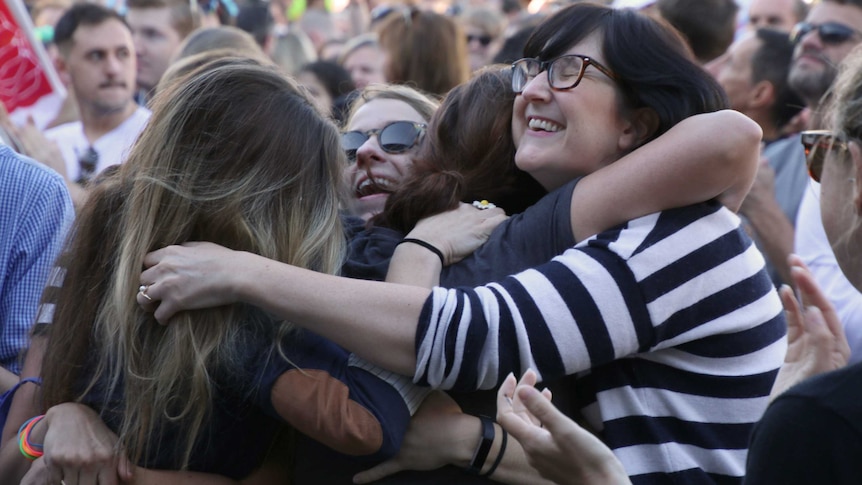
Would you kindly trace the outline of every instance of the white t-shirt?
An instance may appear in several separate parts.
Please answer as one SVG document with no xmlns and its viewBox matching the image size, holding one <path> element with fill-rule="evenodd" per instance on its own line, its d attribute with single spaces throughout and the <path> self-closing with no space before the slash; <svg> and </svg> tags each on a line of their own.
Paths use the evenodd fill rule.
<svg viewBox="0 0 862 485">
<path fill-rule="evenodd" d="M 142 107 L 137 107 L 134 113 L 116 128 L 98 139 L 91 146 L 84 133 L 82 123 L 78 121 L 64 124 L 46 131 L 45 136 L 58 144 L 66 163 L 66 174 L 68 179 L 74 181 L 80 177 L 80 167 L 79 160 L 92 147 L 98 155 L 94 176 L 108 167 L 123 162 L 140 133 L 144 128 L 150 116 L 150 111 Z"/>
<path fill-rule="evenodd" d="M 844 328 L 851 351 L 850 363 L 862 362 L 862 294 L 847 279 L 839 267 L 823 227 L 820 209 L 820 184 L 811 181 L 810 186 L 804 193 L 797 217 L 794 246 L 795 251 L 810 269 L 817 283 L 835 307 Z"/>
</svg>

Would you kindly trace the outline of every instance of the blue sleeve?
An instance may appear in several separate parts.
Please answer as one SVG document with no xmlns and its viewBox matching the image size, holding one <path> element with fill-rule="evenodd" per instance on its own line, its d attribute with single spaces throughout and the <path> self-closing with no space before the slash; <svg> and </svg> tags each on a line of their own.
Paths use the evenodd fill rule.
<svg viewBox="0 0 862 485">
<path fill-rule="evenodd" d="M 0 226 L 0 263 L 3 273 L 0 283 L 0 365 L 16 374 L 20 371 L 19 354 L 27 345 L 29 331 L 32 325 L 48 273 L 61 249 L 74 216 L 74 208 L 64 183 L 58 175 L 3 148 L 0 152 L 0 165 L 4 166 L 0 172 Z"/>
<path fill-rule="evenodd" d="M 310 332 L 291 335 L 291 342 L 284 345 L 285 357 L 275 351 L 263 371 L 257 396 L 260 406 L 273 416 L 286 422 L 304 434 L 343 454 L 379 461 L 392 456 L 398 451 L 412 412 L 424 396 L 424 392 L 411 384 L 409 378 L 378 370 L 354 357 L 344 349 Z"/>
</svg>

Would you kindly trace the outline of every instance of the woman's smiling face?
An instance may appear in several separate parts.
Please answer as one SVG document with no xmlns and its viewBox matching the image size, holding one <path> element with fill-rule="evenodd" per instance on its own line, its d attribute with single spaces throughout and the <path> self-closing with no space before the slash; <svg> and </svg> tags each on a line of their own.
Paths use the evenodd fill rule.
<svg viewBox="0 0 862 485">
<path fill-rule="evenodd" d="M 517 144 L 516 165 L 533 176 L 548 190 L 552 190 L 579 176 L 588 174 L 614 161 L 634 147 L 631 138 L 632 123 L 625 114 L 620 91 L 613 80 L 594 66 L 588 66 L 579 84 L 574 89 L 554 90 L 549 86 L 547 70 L 542 72 L 526 84 L 521 94 L 515 98 L 513 117 L 513 135 Z M 605 65 L 598 31 L 594 32 L 570 48 L 564 55 L 577 54 L 589 57 Z"/>
</svg>

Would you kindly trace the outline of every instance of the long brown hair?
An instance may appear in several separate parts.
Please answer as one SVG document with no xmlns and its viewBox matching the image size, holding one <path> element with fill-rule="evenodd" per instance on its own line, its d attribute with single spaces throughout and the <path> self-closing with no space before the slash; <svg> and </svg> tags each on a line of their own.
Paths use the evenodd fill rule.
<svg viewBox="0 0 862 485">
<path fill-rule="evenodd" d="M 335 126 L 323 119 L 297 85 L 276 70 L 251 59 L 227 58 L 202 66 L 180 82 L 172 83 L 155 98 L 152 118 L 117 175 L 95 190 L 82 212 L 62 260 L 67 273 L 59 294 L 43 366 L 45 407 L 70 400 L 79 401 L 104 390 L 103 412 L 119 392 L 125 397 L 121 409 L 120 439 L 135 461 L 157 449 L 160 431 L 169 425 L 181 427 L 183 456 L 177 457 L 177 467 L 185 467 L 213 405 L 214 376 L 230 373 L 243 345 L 242 328 L 251 324 L 272 333 L 270 342 L 280 341 L 292 328 L 288 322 L 271 323 L 266 315 L 239 304 L 178 313 L 167 326 L 158 325 L 152 315 L 141 310 L 135 301 L 144 254 L 164 246 L 189 241 L 209 241 L 287 263 L 329 273 L 337 272 L 343 257 L 344 240 L 338 214 L 340 173 L 345 161 Z"/>
<path fill-rule="evenodd" d="M 460 26 L 450 18 L 436 13 L 405 6 L 388 15 L 378 29 L 380 46 L 388 54 L 388 61 L 384 72 L 387 82 L 399 84 L 408 84 L 420 90 L 440 96 L 444 95 L 452 88 L 468 80 L 470 73 L 464 34 Z"/>
</svg>

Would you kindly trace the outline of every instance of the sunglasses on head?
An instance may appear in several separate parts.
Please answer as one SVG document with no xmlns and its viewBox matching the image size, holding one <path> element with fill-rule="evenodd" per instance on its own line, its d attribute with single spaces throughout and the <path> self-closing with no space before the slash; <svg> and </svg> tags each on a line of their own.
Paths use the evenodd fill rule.
<svg viewBox="0 0 862 485">
<path fill-rule="evenodd" d="M 492 41 L 492 37 L 488 35 L 475 35 L 470 34 L 466 35 L 467 43 L 469 44 L 477 40 L 483 47 L 487 47 Z"/>
<path fill-rule="evenodd" d="M 827 22 L 819 25 L 808 22 L 800 22 L 794 26 L 789 37 L 793 43 L 797 43 L 810 32 L 816 30 L 821 40 L 826 44 L 840 44 L 846 42 L 855 35 L 860 34 L 860 32 L 846 25 L 835 22 Z"/>
<path fill-rule="evenodd" d="M 377 136 L 379 145 L 384 152 L 392 154 L 402 153 L 412 148 L 418 143 L 426 128 L 425 124 L 406 121 L 395 121 L 379 129 L 364 131 L 353 130 L 341 134 L 342 147 L 345 151 L 350 162 L 355 162 L 357 150 L 372 136 Z"/>
<path fill-rule="evenodd" d="M 835 149 L 840 150 L 847 150 L 846 138 L 842 135 L 833 132 L 828 130 L 811 130 L 801 132 L 801 142 L 804 148 L 809 175 L 815 182 L 820 182 L 821 177 L 827 153 L 831 150 Z"/>
</svg>

